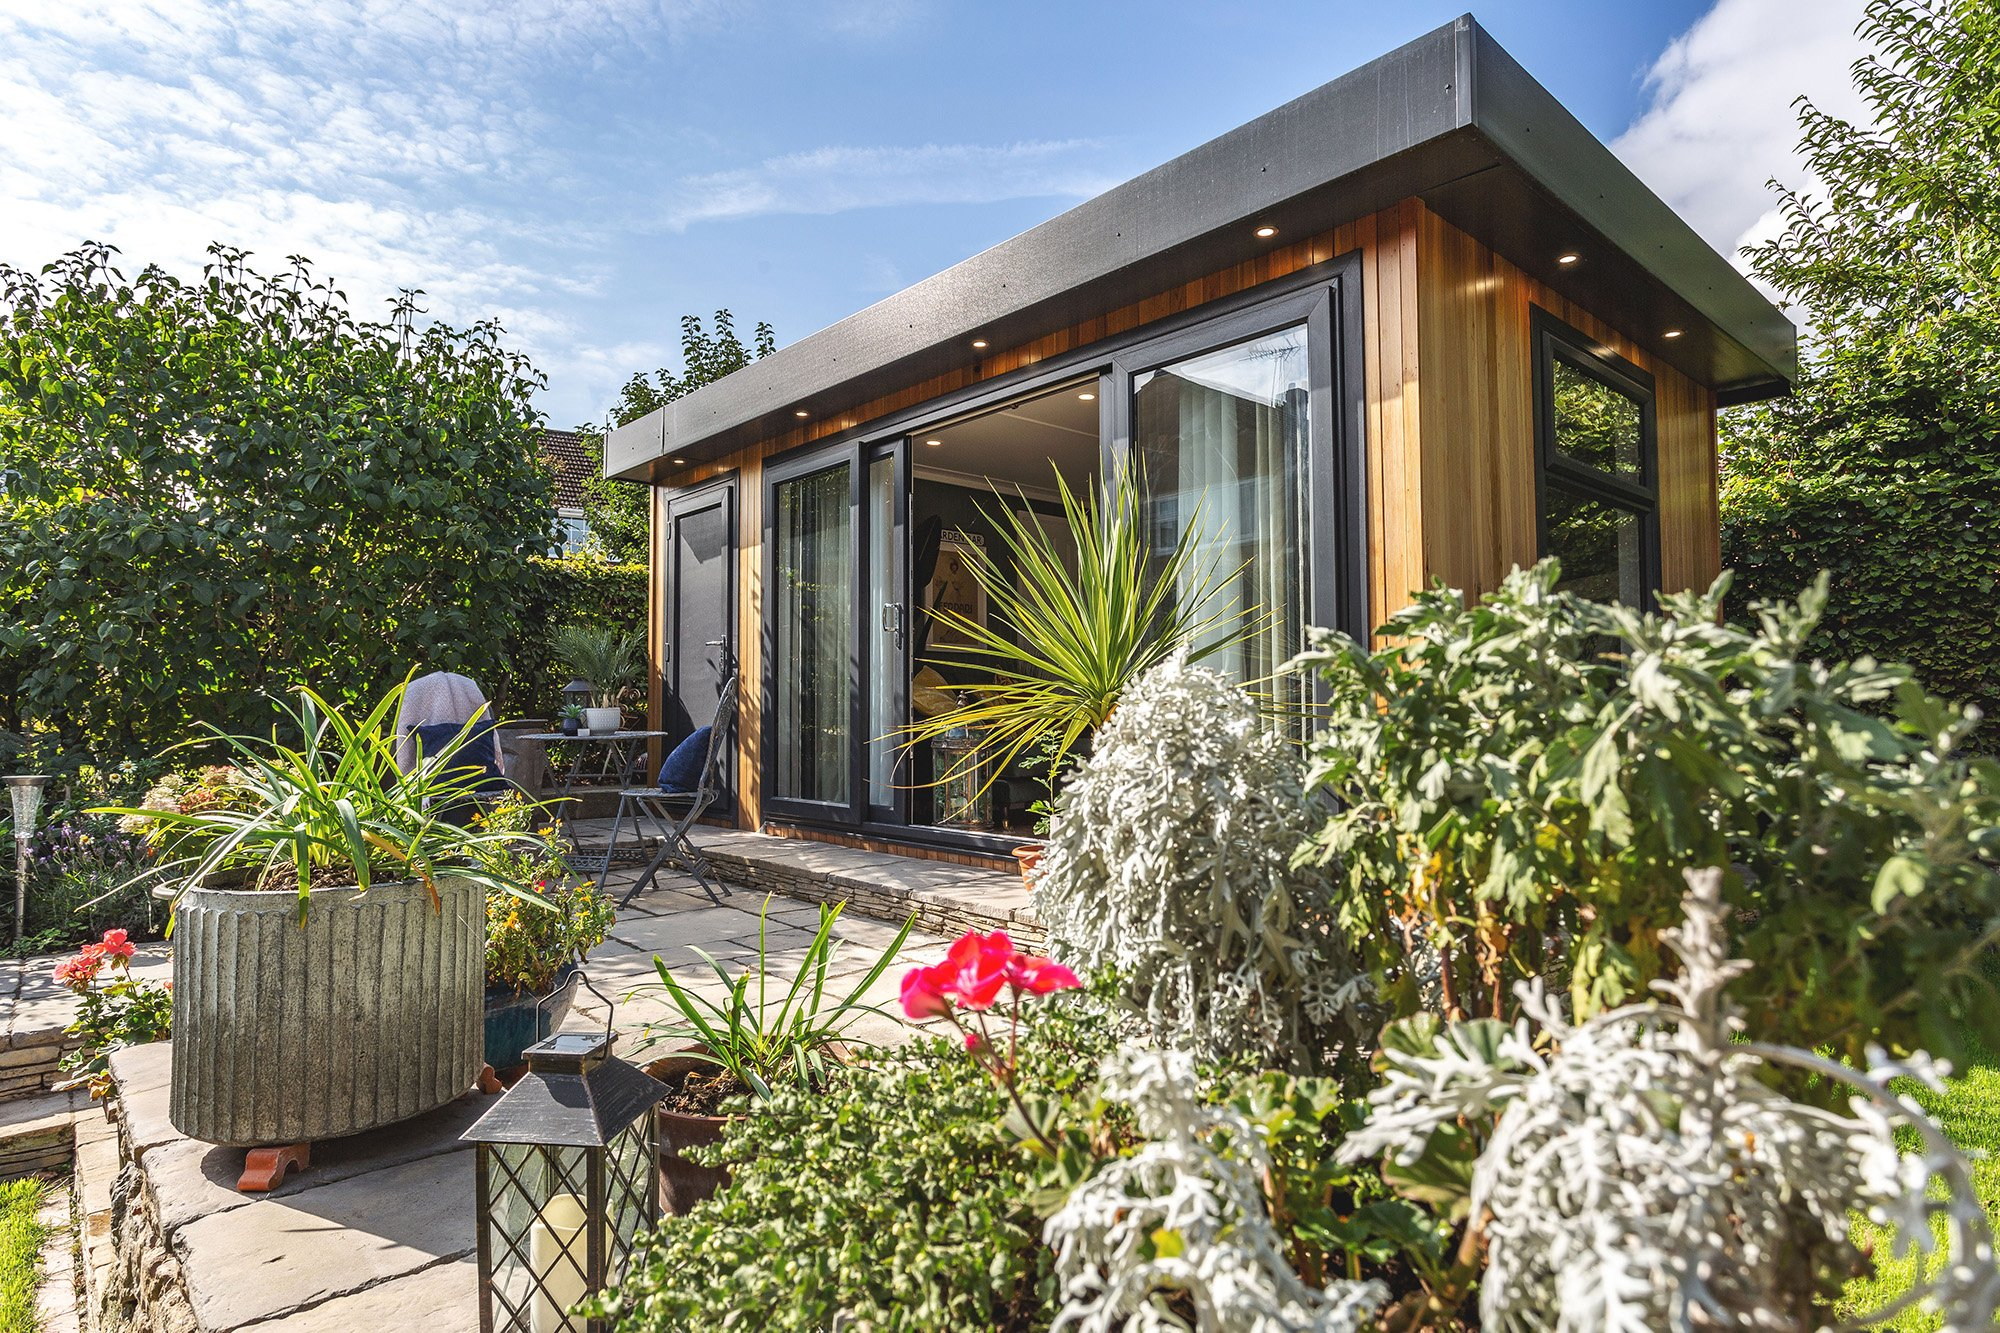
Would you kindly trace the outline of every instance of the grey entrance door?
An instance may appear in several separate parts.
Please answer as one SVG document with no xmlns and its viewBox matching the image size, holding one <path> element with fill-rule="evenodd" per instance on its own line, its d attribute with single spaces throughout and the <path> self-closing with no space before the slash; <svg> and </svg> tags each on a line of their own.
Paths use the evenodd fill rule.
<svg viewBox="0 0 2000 1333">
<path fill-rule="evenodd" d="M 668 504 L 668 530 L 665 543 L 666 649 L 664 662 L 665 724 L 673 744 L 712 720 L 724 679 L 736 669 L 735 535 L 736 489 L 733 477 L 673 497 Z M 717 802 L 717 814 L 733 808 L 733 765 L 729 793 Z"/>
</svg>

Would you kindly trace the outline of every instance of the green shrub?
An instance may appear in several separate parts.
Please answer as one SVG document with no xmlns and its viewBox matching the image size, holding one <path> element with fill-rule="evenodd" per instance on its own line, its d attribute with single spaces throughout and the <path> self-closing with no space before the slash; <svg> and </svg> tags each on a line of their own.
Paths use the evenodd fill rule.
<svg viewBox="0 0 2000 1333">
<path fill-rule="evenodd" d="M 490 681 L 474 672 L 490 691 L 503 717 L 555 717 L 562 703 L 561 690 L 574 674 L 557 652 L 552 638 L 559 628 L 575 625 L 611 628 L 644 636 L 647 624 L 648 570 L 644 564 L 614 564 L 587 557 L 535 558 L 529 561 L 531 576 L 518 632 L 508 642 L 504 660 Z"/>
<path fill-rule="evenodd" d="M 1791 604 L 1759 604 L 1754 628 L 1717 622 L 1727 577 L 1707 593 L 1666 596 L 1657 616 L 1554 593 L 1556 564 L 1516 572 L 1478 607 L 1443 588 L 1425 594 L 1384 626 L 1393 645 L 1378 652 L 1323 630 L 1306 656 L 1329 690 L 1328 725 L 1312 745 L 1312 785 L 1341 803 L 1304 855 L 1340 863 L 1341 916 L 1401 1012 L 1433 1007 L 1455 1015 L 1508 1016 L 1516 980 L 1543 973 L 1567 982 L 1579 1016 L 1640 994 L 1665 969 L 1658 934 L 1677 920 L 1680 867 L 1725 867 L 1724 899 L 1743 917 L 1738 946 L 1752 966 L 1738 986 L 1753 1036 L 1861 1057 L 1868 1042 L 1959 1058 L 1963 1023 L 1989 1034 L 2000 1019 L 2000 995 L 1973 962 L 1989 948 L 2000 911 L 2000 766 L 1962 750 L 1976 719 L 1923 694 L 1903 667 L 1815 662 L 1805 652 L 1827 598 L 1823 581 Z"/>
<path fill-rule="evenodd" d="M 1031 1330 L 1047 1327 L 1053 1265 L 1029 1198 L 1047 1183 L 1046 1169 L 1001 1125 L 1009 1104 L 999 1085 L 955 1043 L 932 1039 L 847 1068 L 822 1095 L 781 1083 L 755 1113 L 733 1123 L 719 1154 L 734 1172 L 731 1185 L 683 1218 L 669 1218 L 635 1254 L 609 1308 L 624 1333 L 748 1329 L 813 1333 L 837 1326 L 882 1332 L 955 1329 Z M 1023 1029 L 1019 1051 L 1022 1089 L 1030 1099 L 1087 1098 L 1100 1058 L 1110 1046 L 1107 1021 L 1083 1005 L 1064 1003 L 1039 1007 Z"/>
<path fill-rule="evenodd" d="M 242 252 L 215 247 L 201 281 L 187 283 L 153 267 L 128 280 L 106 247 L 91 244 L 36 272 L 0 264 L 0 728 L 49 731 L 99 757 L 150 753 L 187 738 L 191 717 L 237 732 L 265 731 L 287 689 L 310 680 L 352 705 L 418 666 L 483 673 L 522 623 L 530 557 L 553 541 L 552 483 L 536 451 L 538 375 L 489 322 L 462 329 L 421 319 L 414 293 L 404 293 L 385 322 L 356 318 L 340 293 L 298 261 L 274 276 L 253 271 Z"/>
</svg>

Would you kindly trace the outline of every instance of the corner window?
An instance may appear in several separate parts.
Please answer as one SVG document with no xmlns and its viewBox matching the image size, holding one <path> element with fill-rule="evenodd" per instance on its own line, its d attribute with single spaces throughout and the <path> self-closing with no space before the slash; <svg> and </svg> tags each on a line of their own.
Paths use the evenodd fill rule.
<svg viewBox="0 0 2000 1333">
<path fill-rule="evenodd" d="M 1559 557 L 1563 569 L 1558 589 L 1600 601 L 1618 601 L 1637 607 L 1648 605 L 1659 585 L 1654 387 L 1651 375 L 1538 308 L 1532 313 L 1536 372 L 1537 476 L 1541 555 Z"/>
</svg>

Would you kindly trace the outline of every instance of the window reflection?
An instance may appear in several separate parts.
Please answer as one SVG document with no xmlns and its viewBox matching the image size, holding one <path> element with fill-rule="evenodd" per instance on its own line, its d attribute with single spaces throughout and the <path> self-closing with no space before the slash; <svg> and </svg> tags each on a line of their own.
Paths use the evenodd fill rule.
<svg viewBox="0 0 2000 1333">
<path fill-rule="evenodd" d="M 1197 524 L 1199 557 L 1190 573 L 1193 579 L 1213 572 L 1229 576 L 1225 591 L 1209 609 L 1225 615 L 1212 637 L 1225 638 L 1247 622 L 1257 626 L 1250 637 L 1207 658 L 1204 663 L 1246 682 L 1265 682 L 1301 645 L 1305 582 L 1300 470 L 1309 424 L 1309 379 L 1306 328 L 1300 325 L 1204 354 L 1134 377 L 1134 450 L 1145 489 L 1142 511 L 1150 515 L 1155 552 L 1168 556 L 1186 525 Z M 1261 685 L 1289 704 L 1299 697 L 1296 680 Z"/>
</svg>

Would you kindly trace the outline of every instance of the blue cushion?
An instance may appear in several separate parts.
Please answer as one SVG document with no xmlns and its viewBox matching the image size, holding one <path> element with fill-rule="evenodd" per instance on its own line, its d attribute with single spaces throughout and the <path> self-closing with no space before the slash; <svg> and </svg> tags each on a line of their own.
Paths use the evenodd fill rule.
<svg viewBox="0 0 2000 1333">
<path fill-rule="evenodd" d="M 707 753 L 712 726 L 702 726 L 677 745 L 667 757 L 659 774 L 659 784 L 662 790 L 675 793 L 691 793 L 698 790 Z"/>
<path fill-rule="evenodd" d="M 483 774 L 476 789 L 483 793 L 502 789 L 505 785 L 504 776 L 495 756 L 494 727 L 490 714 L 483 712 L 455 753 L 459 761 L 450 767 L 454 775 L 460 767 L 478 769 Z M 412 733 L 421 756 L 435 756 L 448 753 L 464 728 L 463 724 L 443 723 L 414 727 Z"/>
</svg>

